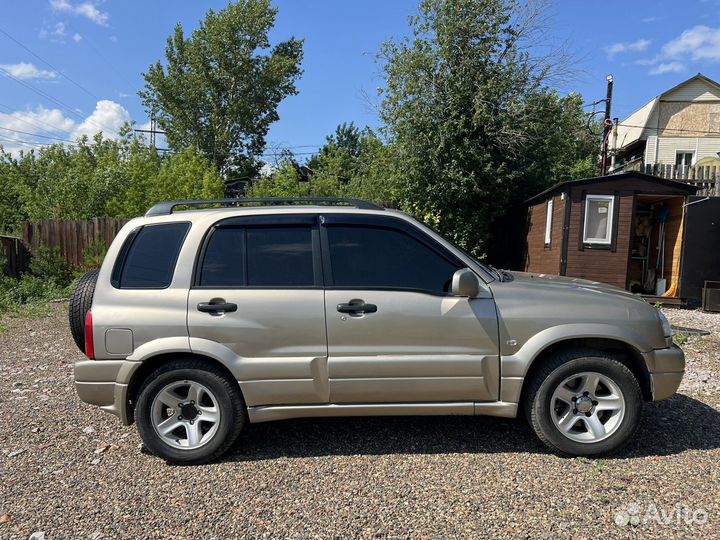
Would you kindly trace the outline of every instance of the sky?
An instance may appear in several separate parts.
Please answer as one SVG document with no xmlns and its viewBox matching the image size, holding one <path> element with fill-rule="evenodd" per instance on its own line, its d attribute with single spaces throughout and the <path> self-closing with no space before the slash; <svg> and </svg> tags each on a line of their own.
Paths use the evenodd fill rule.
<svg viewBox="0 0 720 540">
<path fill-rule="evenodd" d="M 227 2 L 179 0 L 0 0 L 0 144 L 13 153 L 102 131 L 112 137 L 125 121 L 133 120 L 138 128 L 148 128 L 148 119 L 137 93 L 144 85 L 142 74 L 155 61 L 163 59 L 166 39 L 179 21 L 189 35 L 210 8 L 221 9 Z M 604 0 L 550 0 L 545 17 L 547 47 L 565 47 L 575 58 L 571 77 L 558 88 L 562 93 L 579 92 L 588 103 L 605 98 L 606 75 L 612 74 L 615 81 L 612 117 L 625 118 L 655 96 L 699 72 L 720 81 L 720 0 Z M 280 13 L 271 37 L 273 44 L 293 36 L 304 39 L 303 77 L 297 82 L 298 95 L 288 97 L 279 107 L 279 120 L 269 129 L 266 160 L 271 162 L 281 148 L 291 148 L 300 158 L 316 151 L 340 122 L 352 122 L 359 126 L 379 127 L 377 90 L 384 83 L 375 56 L 383 41 L 408 35 L 408 16 L 416 13 L 418 0 L 273 0 Z"/>
</svg>

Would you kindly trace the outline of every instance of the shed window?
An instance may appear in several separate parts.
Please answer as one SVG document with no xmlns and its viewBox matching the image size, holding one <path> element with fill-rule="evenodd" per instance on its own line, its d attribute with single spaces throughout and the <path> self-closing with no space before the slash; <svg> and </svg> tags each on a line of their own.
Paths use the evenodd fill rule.
<svg viewBox="0 0 720 540">
<path fill-rule="evenodd" d="M 549 199 L 547 202 L 546 216 L 545 233 L 545 239 L 544 241 L 545 245 L 549 245 L 551 242 L 552 218 L 553 212 L 553 199 Z"/>
<path fill-rule="evenodd" d="M 589 195 L 586 197 L 583 238 L 584 243 L 593 244 L 611 244 L 612 227 L 614 207 L 614 197 L 601 195 Z"/>
</svg>

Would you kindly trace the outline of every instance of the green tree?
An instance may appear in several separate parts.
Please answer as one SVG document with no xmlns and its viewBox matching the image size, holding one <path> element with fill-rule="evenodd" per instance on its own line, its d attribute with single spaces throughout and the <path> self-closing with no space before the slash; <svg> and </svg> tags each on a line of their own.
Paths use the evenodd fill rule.
<svg viewBox="0 0 720 540">
<path fill-rule="evenodd" d="M 43 219 L 89 219 L 95 217 L 132 217 L 143 214 L 152 204 L 166 200 L 217 198 L 224 196 L 224 184 L 219 172 L 209 160 L 192 149 L 176 154 L 160 155 L 156 149 L 131 138 L 131 129 L 127 126 L 120 140 L 107 140 L 98 135 L 91 141 L 83 137 L 73 146 L 57 144 L 14 156 L 0 150 L 0 232 L 17 232 L 25 220 L 37 221 Z"/>
<path fill-rule="evenodd" d="M 496 233 L 495 226 L 508 209 L 546 186 L 569 176 L 576 163 L 590 158 L 580 100 L 576 95 L 563 98 L 549 89 L 550 78 L 560 67 L 552 55 L 536 57 L 532 42 L 538 31 L 532 11 L 512 0 L 421 0 L 418 16 L 411 18 L 412 35 L 403 40 L 386 42 L 381 51 L 385 80 L 381 113 L 391 145 L 396 147 L 394 169 L 404 207 L 435 225 L 442 232 L 477 255 L 487 252 Z"/>
<path fill-rule="evenodd" d="M 310 195 L 309 185 L 305 182 L 301 182 L 300 175 L 296 164 L 289 160 L 280 164 L 279 168 L 271 174 L 253 183 L 248 190 L 248 197 L 253 198 L 265 198 L 276 197 L 283 198 L 306 197 Z"/>
<path fill-rule="evenodd" d="M 257 169 L 257 158 L 265 149 L 265 138 L 270 124 L 278 119 L 277 107 L 285 97 L 297 93 L 295 82 L 301 74 L 302 41 L 292 38 L 271 47 L 268 34 L 275 24 L 277 9 L 271 7 L 270 0 L 238 0 L 217 12 L 210 10 L 198 29 L 186 39 L 181 23 L 177 25 L 173 36 L 168 38 L 166 50 L 166 67 L 159 61 L 144 74 L 145 88 L 139 94 L 149 114 L 155 116 L 161 129 L 165 131 L 169 146 L 178 152 L 192 146 L 206 154 L 224 174 L 232 170 L 243 176 Z"/>
<path fill-rule="evenodd" d="M 104 139 L 99 134 L 91 141 L 83 136 L 75 146 L 53 145 L 15 157 L 2 153 L 2 174 L 15 189 L 19 205 L 14 209 L 14 226 L 25 219 L 36 221 L 44 218 L 59 219 L 86 219 L 107 214 L 106 207 L 107 201 L 124 188 L 120 157 L 122 150 L 120 142 Z M 6 222 L 6 227 L 13 224 Z"/>
<path fill-rule="evenodd" d="M 213 169 L 209 160 L 199 155 L 194 149 L 190 149 L 173 156 L 169 159 L 163 161 L 159 173 L 152 183 L 148 192 L 148 203 L 153 204 L 161 201 L 174 200 L 191 200 L 221 198 L 224 191 L 224 184 L 217 170 Z"/>
<path fill-rule="evenodd" d="M 362 151 L 361 144 L 362 138 L 369 129 L 367 127 L 364 133 L 351 122 L 350 124 L 344 123 L 337 126 L 335 133 L 326 137 L 326 143 L 317 154 L 308 159 L 307 166 L 312 169 L 319 168 L 322 164 L 323 159 L 333 154 L 337 156 L 340 155 L 348 164 L 354 159 L 358 159 Z M 345 167 L 346 170 L 351 167 Z"/>
</svg>

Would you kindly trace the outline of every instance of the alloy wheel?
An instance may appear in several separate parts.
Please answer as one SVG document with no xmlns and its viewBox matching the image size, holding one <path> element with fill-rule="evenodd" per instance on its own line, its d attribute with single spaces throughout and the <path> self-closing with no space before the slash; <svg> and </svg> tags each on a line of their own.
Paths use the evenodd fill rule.
<svg viewBox="0 0 720 540">
<path fill-rule="evenodd" d="M 626 408 L 625 398 L 618 385 L 608 376 L 595 372 L 581 372 L 565 379 L 557 386 L 551 397 L 551 415 L 555 427 L 567 438 L 580 443 L 595 443 L 606 439 L 616 432 L 622 423 Z"/>
<path fill-rule="evenodd" d="M 161 389 L 154 398 L 151 407 L 151 418 L 153 427 L 158 435 L 166 444 L 179 449 L 190 450 L 198 448 L 209 442 L 217 432 L 221 415 L 217 398 L 207 387 L 195 381 L 187 380 L 173 381 Z"/>
</svg>

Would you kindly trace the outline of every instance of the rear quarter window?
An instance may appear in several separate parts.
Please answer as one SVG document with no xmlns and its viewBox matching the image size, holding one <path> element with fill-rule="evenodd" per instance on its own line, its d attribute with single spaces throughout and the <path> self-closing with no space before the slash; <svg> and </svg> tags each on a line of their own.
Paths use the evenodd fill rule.
<svg viewBox="0 0 720 540">
<path fill-rule="evenodd" d="M 180 250 L 186 235 L 190 227 L 190 223 L 169 223 L 144 226 L 131 234 L 126 241 L 121 250 L 120 255 L 113 270 L 112 281 L 113 286 L 117 288 L 165 288 L 170 285 Z"/>
</svg>

